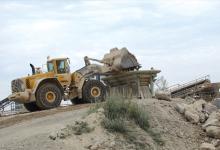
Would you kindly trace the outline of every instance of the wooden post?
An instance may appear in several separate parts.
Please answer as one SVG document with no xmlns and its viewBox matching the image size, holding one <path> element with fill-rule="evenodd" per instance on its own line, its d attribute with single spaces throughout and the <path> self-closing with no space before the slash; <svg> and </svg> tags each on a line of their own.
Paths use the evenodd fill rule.
<svg viewBox="0 0 220 150">
<path fill-rule="evenodd" d="M 154 80 L 153 82 L 154 78 L 155 77 L 151 76 L 150 81 L 150 90 L 153 98 L 155 96 L 154 87 Z"/>
</svg>

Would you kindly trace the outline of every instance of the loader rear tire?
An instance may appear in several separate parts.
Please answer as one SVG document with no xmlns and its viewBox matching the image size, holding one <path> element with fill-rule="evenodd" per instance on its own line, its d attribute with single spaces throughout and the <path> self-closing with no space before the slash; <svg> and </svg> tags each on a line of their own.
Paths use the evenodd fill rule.
<svg viewBox="0 0 220 150">
<path fill-rule="evenodd" d="M 62 100 L 62 93 L 58 86 L 52 83 L 47 83 L 39 87 L 38 91 L 37 89 L 36 98 L 36 103 L 39 108 L 40 106 L 40 109 L 49 109 L 54 108 L 60 106 L 60 104 Z"/>
<path fill-rule="evenodd" d="M 26 109 L 31 112 L 39 111 L 40 109 L 36 104 L 36 102 L 32 102 L 30 103 L 25 103 L 23 104 Z"/>
<path fill-rule="evenodd" d="M 105 99 L 106 92 L 106 88 L 104 84 L 98 80 L 89 80 L 87 81 L 86 81 L 84 85 L 82 91 L 83 89 L 82 93 L 83 101 L 86 102 L 92 103 L 104 101 Z"/>
</svg>

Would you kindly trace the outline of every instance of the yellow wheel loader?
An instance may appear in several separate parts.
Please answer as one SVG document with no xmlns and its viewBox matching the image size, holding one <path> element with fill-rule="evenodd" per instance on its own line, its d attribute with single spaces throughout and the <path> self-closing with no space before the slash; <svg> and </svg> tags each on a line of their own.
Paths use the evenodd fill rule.
<svg viewBox="0 0 220 150">
<path fill-rule="evenodd" d="M 70 62 L 68 58 L 63 58 L 49 59 L 48 57 L 47 64 L 47 72 L 43 73 L 39 68 L 35 68 L 31 63 L 30 65 L 32 69 L 32 75 L 25 77 L 13 80 L 11 83 L 12 94 L 2 101 L 0 101 L 0 106 L 9 101 L 13 101 L 23 103 L 25 108 L 30 111 L 35 111 L 54 108 L 59 106 L 62 100 L 70 100 L 74 103 L 81 103 L 86 102 L 90 103 L 105 100 L 106 88 L 106 84 L 100 79 L 104 76 L 107 76 L 117 74 L 123 71 L 138 69 L 141 68 L 135 57 L 125 48 L 119 49 L 115 48 L 110 50 L 110 53 L 106 54 L 103 59 L 99 60 L 90 58 L 86 56 L 84 57 L 85 65 L 84 67 L 72 73 L 70 71 Z M 91 61 L 95 61 L 100 64 L 91 64 L 90 60 Z"/>
</svg>

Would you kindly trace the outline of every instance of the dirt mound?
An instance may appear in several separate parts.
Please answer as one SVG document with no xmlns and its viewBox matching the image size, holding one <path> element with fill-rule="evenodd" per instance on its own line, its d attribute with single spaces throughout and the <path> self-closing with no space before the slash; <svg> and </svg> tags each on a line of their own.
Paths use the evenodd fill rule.
<svg viewBox="0 0 220 150">
<path fill-rule="evenodd" d="M 176 104 L 182 101 L 179 99 L 172 99 L 172 101 L 166 101 L 154 99 L 148 99 L 136 100 L 137 99 L 131 101 L 136 103 L 148 112 L 150 126 L 152 133 L 157 133 L 161 138 L 163 145 L 158 144 L 149 132 L 146 132 L 133 122 L 129 122 L 129 131 L 126 135 L 121 133 L 111 132 L 103 128 L 102 123 L 104 116 L 102 107 L 97 110 L 99 111 L 92 111 L 93 113 L 88 114 L 86 108 L 67 112 L 56 113 L 53 115 L 48 115 L 41 118 L 32 118 L 28 120 L 9 127 L 0 129 L 0 149 L 17 150 L 23 150 L 36 149 L 51 150 L 49 149 L 58 150 L 62 149 L 69 150 L 75 149 L 80 150 L 92 149 L 91 150 L 109 149 L 114 150 L 122 149 L 126 150 L 141 149 L 164 150 L 185 150 L 198 149 L 203 142 L 205 137 L 204 133 L 199 126 L 190 123 L 179 113 L 175 109 Z"/>
<path fill-rule="evenodd" d="M 93 113 L 78 121 L 79 122 L 86 122 L 90 128 L 95 128 L 91 132 L 78 135 L 74 134 L 74 129 L 71 134 L 66 134 L 65 139 L 60 139 L 59 136 L 63 129 L 60 130 L 55 134 L 58 141 L 64 141 L 68 143 L 70 147 L 73 147 L 77 149 L 122 149 L 142 149 L 165 150 L 181 150 L 198 149 L 200 145 L 204 140 L 204 133 L 201 128 L 188 122 L 175 110 L 175 105 L 180 101 L 177 99 L 175 99 L 170 102 L 153 99 L 147 99 L 143 100 L 133 100 L 133 102 L 138 103 L 142 107 L 148 112 L 150 125 L 153 129 L 150 129 L 160 135 L 164 143 L 165 144 L 161 145 L 154 141 L 151 135 L 132 123 L 128 124 L 132 129 L 132 133 L 125 135 L 118 133 L 113 133 L 106 130 L 101 126 L 101 122 L 103 119 L 103 110 L 99 109 L 97 113 Z M 75 123 L 71 124 L 74 125 Z M 54 133 L 51 134 L 54 135 Z"/>
</svg>

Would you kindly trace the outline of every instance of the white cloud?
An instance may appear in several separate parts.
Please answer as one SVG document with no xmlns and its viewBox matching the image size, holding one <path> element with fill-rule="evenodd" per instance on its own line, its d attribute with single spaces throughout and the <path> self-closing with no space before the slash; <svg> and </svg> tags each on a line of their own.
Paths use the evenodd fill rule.
<svg viewBox="0 0 220 150">
<path fill-rule="evenodd" d="M 220 3 L 216 0 L 158 0 L 156 3 L 158 11 L 165 12 L 172 14 L 175 14 L 185 16 L 197 16 L 203 14 L 213 8 L 217 6 L 215 5 Z"/>
<path fill-rule="evenodd" d="M 47 31 L 45 32 L 49 31 L 59 29 L 62 27 L 62 23 L 61 21 L 51 20 L 41 20 L 39 21 L 33 22 L 30 27 L 31 30 L 44 32 Z"/>
<path fill-rule="evenodd" d="M 23 12 L 23 10 L 27 10 L 33 8 L 33 5 L 28 4 L 24 3 L 21 3 L 13 1 L 9 2 L 3 2 L 5 1 L 1 2 L 0 9 L 0 11 L 14 11 L 14 12 L 22 10 Z"/>
<path fill-rule="evenodd" d="M 50 32 L 61 29 L 64 24 L 64 22 L 59 20 L 50 20 L 41 19 L 37 20 L 29 20 L 25 22 L 23 22 L 21 21 L 14 24 L 8 27 L 11 32 L 27 33 L 33 32 L 37 33 L 42 32 Z"/>
</svg>

